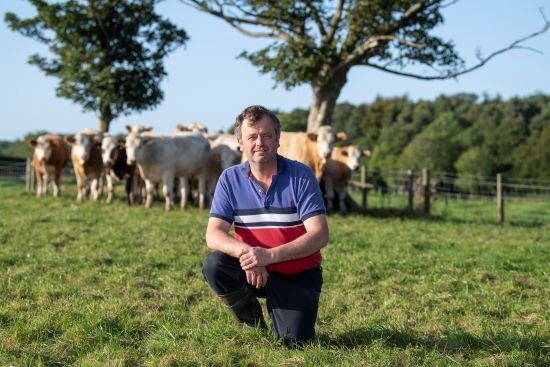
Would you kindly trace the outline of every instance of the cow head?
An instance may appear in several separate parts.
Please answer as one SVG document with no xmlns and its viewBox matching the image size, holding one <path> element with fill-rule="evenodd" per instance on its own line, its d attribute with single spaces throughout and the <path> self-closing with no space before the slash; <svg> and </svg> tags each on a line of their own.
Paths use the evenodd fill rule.
<svg viewBox="0 0 550 367">
<path fill-rule="evenodd" d="M 41 136 L 36 139 L 31 139 L 27 141 L 29 145 L 34 148 L 34 154 L 37 160 L 45 162 L 48 161 L 52 153 L 52 145 L 50 141 L 43 136 Z"/>
<path fill-rule="evenodd" d="M 72 136 L 65 137 L 65 141 L 71 145 L 72 145 L 72 153 L 74 157 L 76 157 L 79 163 L 83 164 L 90 159 L 91 153 L 94 146 L 101 146 L 101 136 L 97 134 L 90 134 L 86 132 L 80 132 Z"/>
<path fill-rule="evenodd" d="M 151 132 L 153 129 L 153 127 L 146 127 L 142 125 L 125 125 L 126 129 L 129 133 L 134 132 L 138 133 L 147 132 Z"/>
<path fill-rule="evenodd" d="M 127 165 L 133 165 L 140 160 L 143 151 L 143 147 L 150 142 L 152 138 L 151 136 L 142 135 L 139 133 L 134 131 L 129 133 L 126 137 L 125 141 L 125 145 L 127 158 Z"/>
<path fill-rule="evenodd" d="M 318 152 L 321 159 L 325 160 L 330 158 L 333 147 L 334 142 L 338 140 L 339 141 L 345 140 L 347 138 L 346 134 L 342 132 L 335 134 L 330 126 L 321 126 L 314 132 L 308 133 L 308 138 L 311 140 L 316 142 Z"/>
<path fill-rule="evenodd" d="M 105 135 L 102 140 L 101 151 L 102 149 L 102 157 L 103 163 L 105 167 L 112 167 L 117 158 L 118 153 L 118 149 L 119 143 L 117 138 L 110 135 Z"/>
<path fill-rule="evenodd" d="M 208 128 L 205 126 L 199 123 L 191 123 L 187 125 L 177 124 L 176 126 L 176 130 L 180 132 L 193 132 L 204 133 L 204 134 L 208 133 Z"/>
<path fill-rule="evenodd" d="M 349 168 L 353 171 L 357 170 L 360 165 L 360 160 L 363 156 L 367 157 L 371 154 L 370 150 L 365 150 L 361 151 L 357 146 L 353 145 L 349 145 L 344 147 L 338 148 L 338 152 L 334 151 L 333 156 L 334 157 L 334 153 L 338 154 L 342 156 L 343 160 Z"/>
</svg>

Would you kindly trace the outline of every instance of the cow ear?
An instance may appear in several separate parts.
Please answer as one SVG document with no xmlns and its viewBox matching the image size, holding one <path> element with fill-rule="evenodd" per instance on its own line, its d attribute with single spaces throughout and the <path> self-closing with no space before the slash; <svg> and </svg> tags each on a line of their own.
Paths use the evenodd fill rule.
<svg viewBox="0 0 550 367">
<path fill-rule="evenodd" d="M 153 129 L 153 127 L 144 127 L 142 130 L 142 132 L 151 132 Z"/>
<path fill-rule="evenodd" d="M 309 132 L 311 133 L 307 133 L 307 137 L 312 141 L 317 141 L 317 137 L 318 135 L 317 133 Z"/>
<path fill-rule="evenodd" d="M 29 146 L 34 147 L 37 145 L 37 140 L 35 139 L 29 139 L 27 142 Z"/>
<path fill-rule="evenodd" d="M 184 126 L 181 124 L 177 124 L 176 126 L 176 130 L 182 132 L 188 131 L 188 129 Z"/>
<path fill-rule="evenodd" d="M 349 153 L 347 148 L 343 148 L 342 150 L 341 148 L 341 154 L 346 157 L 349 156 Z"/>
<path fill-rule="evenodd" d="M 132 132 L 132 127 L 129 125 L 125 125 L 125 127 L 128 132 Z"/>
<path fill-rule="evenodd" d="M 74 145 L 76 141 L 74 136 L 68 136 L 64 137 L 64 140 L 68 143 L 72 145 Z"/>
<path fill-rule="evenodd" d="M 370 157 L 372 153 L 371 152 L 371 151 L 367 149 L 368 150 L 363 150 L 362 154 L 364 155 L 362 156 L 369 157 Z"/>
<path fill-rule="evenodd" d="M 343 141 L 347 139 L 347 134 L 344 132 L 338 132 L 336 136 L 338 142 L 339 141 Z"/>
</svg>

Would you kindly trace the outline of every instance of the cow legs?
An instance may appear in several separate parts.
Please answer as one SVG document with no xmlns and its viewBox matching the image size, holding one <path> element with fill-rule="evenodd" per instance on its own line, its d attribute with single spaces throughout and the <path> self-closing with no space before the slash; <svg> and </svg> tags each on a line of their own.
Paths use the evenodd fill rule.
<svg viewBox="0 0 550 367">
<path fill-rule="evenodd" d="M 59 196 L 60 188 L 61 174 L 61 170 L 57 169 L 55 172 L 54 176 L 53 185 L 53 195 L 54 197 L 58 197 Z"/>
<path fill-rule="evenodd" d="M 344 188 L 337 191 L 337 192 L 339 203 L 339 209 L 341 214 L 343 215 L 347 214 L 347 209 L 345 201 L 346 199 L 346 189 Z"/>
<path fill-rule="evenodd" d="M 108 193 L 106 200 L 106 203 L 111 203 L 113 198 L 114 192 L 114 180 L 110 172 L 105 175 L 107 185 L 107 189 Z"/>
<path fill-rule="evenodd" d="M 164 175 L 163 184 L 163 193 L 165 197 L 165 211 L 169 211 L 172 209 L 173 203 L 173 194 L 174 178 L 173 174 L 168 173 Z"/>
<path fill-rule="evenodd" d="M 38 172 L 36 172 L 37 188 L 36 195 L 38 198 L 43 196 L 43 178 L 42 173 Z"/>
<path fill-rule="evenodd" d="M 146 197 L 145 206 L 146 208 L 150 208 L 152 205 L 153 198 L 155 191 L 155 187 L 154 183 L 148 180 L 145 180 L 146 190 Z"/>
<path fill-rule="evenodd" d="M 76 199 L 78 203 L 81 203 L 85 197 L 86 190 L 84 178 L 77 176 L 77 199 Z"/>
<path fill-rule="evenodd" d="M 334 191 L 334 189 L 332 179 L 328 178 L 330 177 L 325 177 L 323 180 L 325 191 L 325 195 L 327 203 L 327 212 L 329 212 L 333 211 Z"/>
<path fill-rule="evenodd" d="M 189 193 L 189 181 L 187 177 L 181 177 L 179 178 L 180 184 L 180 192 L 181 196 L 180 207 L 183 211 L 187 206 L 187 202 Z"/>
<path fill-rule="evenodd" d="M 206 182 L 207 181 L 205 175 L 200 175 L 198 179 L 198 183 L 199 205 L 198 203 L 199 210 L 203 210 L 205 205 Z"/>
<path fill-rule="evenodd" d="M 91 193 L 91 198 L 93 201 L 97 201 L 99 197 L 99 178 L 93 178 L 91 181 L 90 187 Z"/>
</svg>

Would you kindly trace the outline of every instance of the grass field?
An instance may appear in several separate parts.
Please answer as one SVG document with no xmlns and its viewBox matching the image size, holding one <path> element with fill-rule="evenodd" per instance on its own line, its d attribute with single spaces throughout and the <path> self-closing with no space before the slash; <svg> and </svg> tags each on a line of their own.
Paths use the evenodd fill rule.
<svg viewBox="0 0 550 367">
<path fill-rule="evenodd" d="M 113 204 L 93 203 L 75 204 L 73 191 L 65 191 L 59 199 L 48 198 L 38 199 L 24 192 L 21 184 L 0 181 L 0 366 L 369 366 L 550 366 L 550 224 L 528 225 L 509 224 L 499 225 L 482 222 L 446 219 L 404 219 L 330 215 L 331 241 L 323 253 L 324 284 L 317 325 L 317 340 L 303 349 L 286 349 L 264 332 L 244 329 L 234 322 L 202 280 L 200 267 L 207 250 L 203 238 L 208 213 L 195 210 L 164 213 L 159 202 L 150 211 L 140 207 L 127 207 L 119 197 Z"/>
</svg>

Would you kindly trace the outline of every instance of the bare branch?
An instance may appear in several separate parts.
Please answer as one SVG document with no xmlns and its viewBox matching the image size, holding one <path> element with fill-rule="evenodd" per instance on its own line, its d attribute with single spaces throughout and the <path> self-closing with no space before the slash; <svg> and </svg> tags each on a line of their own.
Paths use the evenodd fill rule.
<svg viewBox="0 0 550 367">
<path fill-rule="evenodd" d="M 326 36 L 326 31 L 322 20 L 318 12 L 317 8 L 312 4 L 310 0 L 303 1 L 307 7 L 310 11 L 322 37 L 323 38 L 327 37 Z"/>
<path fill-rule="evenodd" d="M 444 75 L 435 75 L 431 76 L 404 72 L 396 70 L 392 70 L 386 67 L 368 62 L 361 64 L 367 66 L 393 74 L 424 80 L 444 80 L 454 78 L 471 72 L 480 68 L 493 58 L 508 51 L 519 49 L 533 50 L 520 44 L 544 33 L 550 28 L 550 24 L 543 13 L 543 18 L 545 22 L 544 26 L 539 30 L 525 37 L 519 39 L 511 43 L 508 47 L 495 51 L 485 58 L 482 58 L 479 63 L 469 68 L 456 72 L 450 72 Z M 541 51 L 532 50 L 539 53 Z"/>
<path fill-rule="evenodd" d="M 242 33 L 248 36 L 260 38 L 277 38 L 288 42 L 292 37 L 278 26 L 275 24 L 264 19 L 257 17 L 254 19 L 249 19 L 237 16 L 231 16 L 223 12 L 223 5 L 217 2 L 219 9 L 214 9 L 207 6 L 204 2 L 197 0 L 178 0 L 183 4 L 191 6 L 198 10 L 208 13 L 225 21 L 232 27 Z M 247 30 L 240 25 L 242 24 L 256 26 L 262 26 L 271 29 L 273 32 L 254 32 Z M 240 10 L 244 13 L 247 13 L 245 11 L 236 6 Z"/>
<path fill-rule="evenodd" d="M 341 19 L 344 4 L 345 0 L 339 0 L 337 5 L 336 10 L 332 17 L 328 32 L 324 41 L 328 44 L 332 43 L 333 40 Z"/>
</svg>

